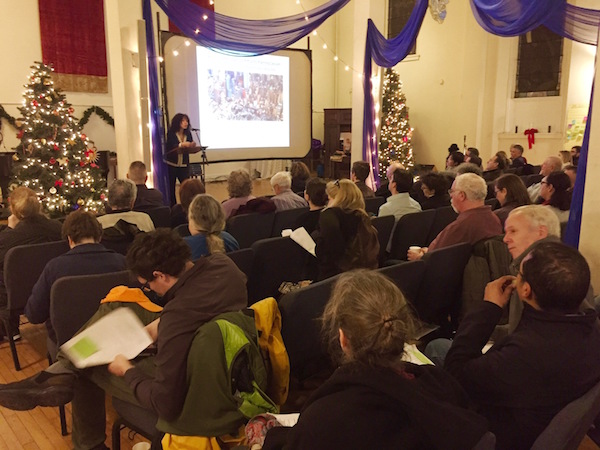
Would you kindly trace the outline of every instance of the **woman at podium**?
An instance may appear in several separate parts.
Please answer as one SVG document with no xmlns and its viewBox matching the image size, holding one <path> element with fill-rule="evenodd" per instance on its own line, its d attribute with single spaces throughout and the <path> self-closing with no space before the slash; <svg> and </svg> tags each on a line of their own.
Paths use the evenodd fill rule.
<svg viewBox="0 0 600 450">
<path fill-rule="evenodd" d="M 175 189 L 176 179 L 181 183 L 186 179 L 190 177 L 189 170 L 189 152 L 185 149 L 195 148 L 197 145 L 193 140 L 190 129 L 189 118 L 187 114 L 178 113 L 173 118 L 167 134 L 166 151 L 166 162 L 168 166 L 168 171 L 171 206 L 176 203 Z"/>
</svg>

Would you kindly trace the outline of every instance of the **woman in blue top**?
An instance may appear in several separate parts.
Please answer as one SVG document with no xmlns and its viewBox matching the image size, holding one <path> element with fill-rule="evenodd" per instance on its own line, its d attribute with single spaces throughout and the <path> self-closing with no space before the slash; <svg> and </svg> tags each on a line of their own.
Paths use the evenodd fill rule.
<svg viewBox="0 0 600 450">
<path fill-rule="evenodd" d="M 208 194 L 198 194 L 192 201 L 189 207 L 188 212 L 189 229 L 191 236 L 183 238 L 192 251 L 192 259 L 195 260 L 203 256 L 215 253 L 221 253 L 234 251 L 240 248 L 238 243 L 234 237 L 228 233 L 224 231 L 225 225 L 225 214 L 221 205 L 215 198 Z"/>
</svg>

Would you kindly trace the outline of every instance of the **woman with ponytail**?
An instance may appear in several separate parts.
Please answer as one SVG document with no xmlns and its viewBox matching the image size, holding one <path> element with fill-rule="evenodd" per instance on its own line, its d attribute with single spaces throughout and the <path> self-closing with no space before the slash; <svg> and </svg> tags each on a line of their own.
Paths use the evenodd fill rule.
<svg viewBox="0 0 600 450">
<path fill-rule="evenodd" d="M 296 425 L 292 429 L 274 428 L 269 432 L 263 449 L 397 449 L 470 449 L 476 446 L 485 434 L 493 441 L 493 435 L 487 434 L 487 421 L 466 408 L 468 401 L 466 394 L 455 380 L 441 369 L 431 365 L 416 365 L 403 360 L 405 346 L 415 328 L 410 306 L 402 293 L 392 281 L 375 271 L 359 270 L 342 274 L 334 286 L 322 317 L 322 331 L 331 355 L 339 366 L 330 378 L 314 392 L 304 405 Z"/>
<path fill-rule="evenodd" d="M 215 198 L 208 194 L 198 194 L 192 201 L 188 209 L 188 217 L 190 236 L 184 238 L 192 252 L 192 260 L 214 253 L 222 253 L 234 251 L 239 249 L 239 244 L 233 236 L 224 231 L 225 227 L 225 214 L 221 205 Z"/>
</svg>

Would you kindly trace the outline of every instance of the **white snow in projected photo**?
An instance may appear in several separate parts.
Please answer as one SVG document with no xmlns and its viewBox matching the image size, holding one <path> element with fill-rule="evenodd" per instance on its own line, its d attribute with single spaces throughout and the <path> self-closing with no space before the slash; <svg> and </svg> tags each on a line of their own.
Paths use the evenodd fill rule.
<svg viewBox="0 0 600 450">
<path fill-rule="evenodd" d="M 214 149 L 243 147 L 248 148 L 289 147 L 290 143 L 289 94 L 290 79 L 289 75 L 290 59 L 285 56 L 266 55 L 253 57 L 237 57 L 219 54 L 202 47 L 197 47 L 197 67 L 200 127 L 202 131 L 202 144 Z"/>
</svg>

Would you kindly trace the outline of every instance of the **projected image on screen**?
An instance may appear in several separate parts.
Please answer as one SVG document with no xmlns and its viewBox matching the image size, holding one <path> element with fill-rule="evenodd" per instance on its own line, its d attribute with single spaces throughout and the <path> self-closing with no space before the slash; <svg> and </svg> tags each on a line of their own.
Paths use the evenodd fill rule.
<svg viewBox="0 0 600 450">
<path fill-rule="evenodd" d="M 201 47 L 197 48 L 198 103 L 200 128 L 202 136 L 202 144 L 214 149 L 243 147 L 248 148 L 288 147 L 290 140 L 289 101 L 290 78 L 289 71 L 289 57 L 269 55 L 253 57 L 234 57 L 216 53 Z"/>
<path fill-rule="evenodd" d="M 231 120 L 266 121 L 283 121 L 283 76 L 279 75 L 225 71 L 209 69 L 207 74 L 208 82 L 208 92 L 212 114 L 220 119 Z"/>
</svg>

